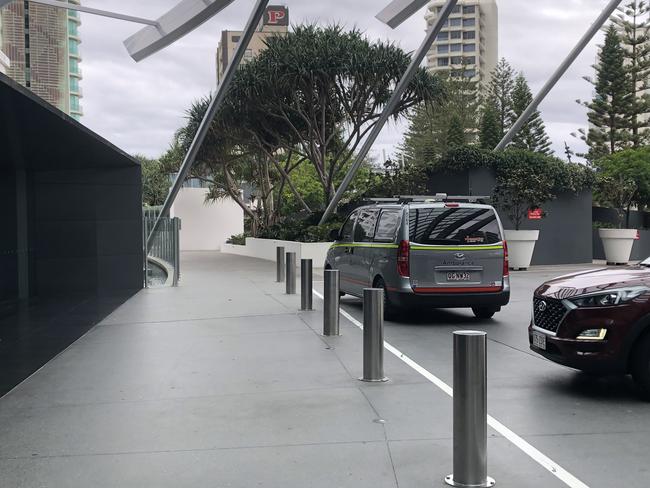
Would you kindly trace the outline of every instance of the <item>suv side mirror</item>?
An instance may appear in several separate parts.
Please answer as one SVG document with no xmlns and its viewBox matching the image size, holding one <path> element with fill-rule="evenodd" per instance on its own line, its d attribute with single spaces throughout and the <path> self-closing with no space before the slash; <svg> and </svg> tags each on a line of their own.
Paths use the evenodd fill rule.
<svg viewBox="0 0 650 488">
<path fill-rule="evenodd" d="M 329 235 L 330 241 L 338 241 L 340 238 L 340 231 L 336 229 L 332 229 Z"/>
</svg>

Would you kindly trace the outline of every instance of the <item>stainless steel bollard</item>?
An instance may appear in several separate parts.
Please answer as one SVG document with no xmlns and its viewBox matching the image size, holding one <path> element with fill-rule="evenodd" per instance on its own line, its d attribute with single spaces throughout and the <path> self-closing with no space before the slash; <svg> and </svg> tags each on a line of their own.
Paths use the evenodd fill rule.
<svg viewBox="0 0 650 488">
<path fill-rule="evenodd" d="M 280 283 L 285 280 L 285 247 L 276 247 L 276 264 L 277 268 L 276 275 L 276 282 Z"/>
<path fill-rule="evenodd" d="M 313 310 L 313 263 L 311 259 L 301 259 L 301 310 L 306 311 Z"/>
<path fill-rule="evenodd" d="M 477 331 L 458 331 L 453 333 L 453 387 L 454 391 L 453 402 L 453 474 L 446 477 L 445 481 L 448 485 L 467 488 L 485 488 L 495 486 L 495 481 L 487 476 L 487 333 Z"/>
<path fill-rule="evenodd" d="M 328 269 L 324 271 L 324 316 L 323 336 L 336 336 L 340 335 L 339 327 L 340 321 L 340 275 L 339 270 Z"/>
<path fill-rule="evenodd" d="M 364 329 L 363 327 L 363 376 L 360 380 L 368 382 L 383 382 L 388 380 L 384 375 L 383 362 L 384 343 L 383 332 L 383 327 L 384 301 L 382 289 L 366 288 L 363 295 Z"/>
<path fill-rule="evenodd" d="M 296 252 L 287 252 L 285 261 L 286 267 L 286 294 L 296 294 Z"/>
</svg>

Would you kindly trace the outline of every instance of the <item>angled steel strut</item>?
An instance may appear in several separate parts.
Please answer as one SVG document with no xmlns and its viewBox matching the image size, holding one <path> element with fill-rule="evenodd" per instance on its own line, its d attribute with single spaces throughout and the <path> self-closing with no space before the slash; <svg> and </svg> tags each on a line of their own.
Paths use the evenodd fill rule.
<svg viewBox="0 0 650 488">
<path fill-rule="evenodd" d="M 410 83 L 416 74 L 423 60 L 451 12 L 457 4 L 457 0 L 448 0 L 442 8 L 438 17 L 429 30 L 423 42 L 414 55 L 408 68 L 396 87 L 376 124 L 364 143 L 356 158 L 322 217 L 320 224 L 325 223 L 336 207 L 361 166 L 365 158 L 388 120 L 399 104 Z M 414 12 L 413 7 L 425 5 L 424 0 L 395 0 L 379 14 L 380 20 L 386 21 L 391 27 L 398 25 Z"/>
</svg>

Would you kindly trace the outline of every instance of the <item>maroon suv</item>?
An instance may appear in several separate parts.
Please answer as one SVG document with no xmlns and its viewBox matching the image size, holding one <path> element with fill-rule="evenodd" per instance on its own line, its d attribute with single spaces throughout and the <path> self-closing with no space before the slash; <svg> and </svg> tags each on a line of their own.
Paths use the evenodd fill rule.
<svg viewBox="0 0 650 488">
<path fill-rule="evenodd" d="M 577 273 L 556 278 L 543 284 L 534 292 L 532 320 L 528 330 L 531 350 L 555 362 L 584 371 L 601 374 L 632 374 L 643 393 L 650 396 L 650 259 L 637 266 L 611 269 L 600 269 Z"/>
</svg>

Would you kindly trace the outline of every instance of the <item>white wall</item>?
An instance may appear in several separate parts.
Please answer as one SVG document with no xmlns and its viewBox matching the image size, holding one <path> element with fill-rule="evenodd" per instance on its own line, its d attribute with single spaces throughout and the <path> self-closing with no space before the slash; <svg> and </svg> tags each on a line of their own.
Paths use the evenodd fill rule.
<svg viewBox="0 0 650 488">
<path fill-rule="evenodd" d="M 244 233 L 244 217 L 243 210 L 232 199 L 227 199 L 206 203 L 205 198 L 208 190 L 204 188 L 182 188 L 179 193 L 171 210 L 171 216 L 181 218 L 181 228 L 180 243 L 181 251 L 206 251 L 221 250 L 221 245 L 233 235 Z"/>
</svg>

